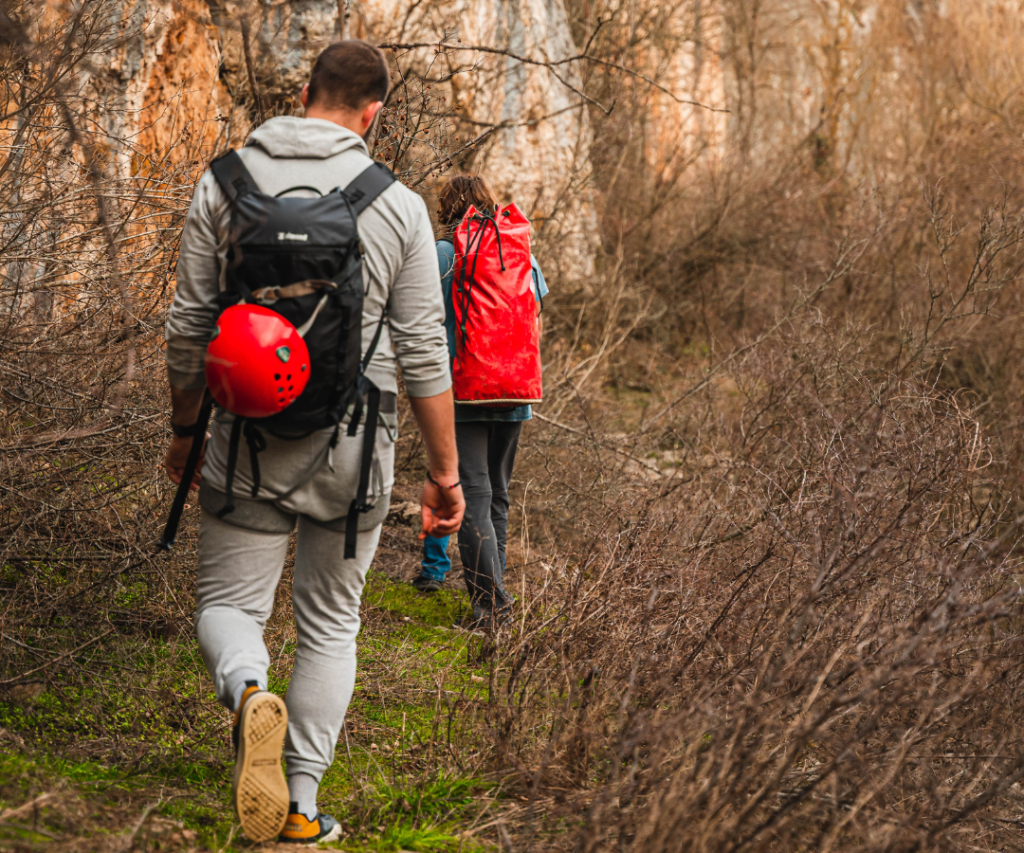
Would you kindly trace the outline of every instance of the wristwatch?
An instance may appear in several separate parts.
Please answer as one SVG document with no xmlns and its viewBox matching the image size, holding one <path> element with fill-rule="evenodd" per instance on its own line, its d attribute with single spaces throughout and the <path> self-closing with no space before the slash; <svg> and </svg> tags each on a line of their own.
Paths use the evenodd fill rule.
<svg viewBox="0 0 1024 853">
<path fill-rule="evenodd" d="M 198 432 L 198 423 L 194 423 L 190 425 L 183 425 L 177 424 L 172 421 L 171 425 L 174 435 L 179 438 L 190 438 L 195 437 Z"/>
</svg>

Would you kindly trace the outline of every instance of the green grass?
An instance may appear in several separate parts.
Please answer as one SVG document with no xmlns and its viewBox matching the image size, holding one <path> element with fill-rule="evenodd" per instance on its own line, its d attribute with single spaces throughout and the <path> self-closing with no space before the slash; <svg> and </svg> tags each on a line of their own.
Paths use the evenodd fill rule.
<svg viewBox="0 0 1024 853">
<path fill-rule="evenodd" d="M 78 755 L 90 751 L 86 745 L 92 742 L 115 743 L 114 759 L 126 763 L 129 755 L 136 759 L 141 749 L 148 750 L 159 764 L 167 764 L 166 772 L 175 779 L 185 773 L 188 781 L 210 780 L 210 769 L 187 768 L 181 759 L 191 753 L 191 743 L 197 738 L 208 738 L 221 719 L 208 680 L 200 676 L 201 663 L 195 641 L 182 641 L 172 645 L 155 638 L 126 638 L 105 649 L 103 664 L 92 658 L 91 665 L 109 666 L 110 678 L 104 680 L 59 678 L 45 684 L 46 689 L 38 695 L 22 693 L 0 699 L 0 727 L 44 744 L 67 745 Z"/>
<path fill-rule="evenodd" d="M 46 680 L 43 690 L 0 695 L 0 749 L 0 809 L 20 806 L 45 792 L 62 789 L 60 805 L 41 808 L 36 825 L 7 827 L 0 835 L 0 841 L 29 845 L 61 838 L 130 833 L 146 806 L 162 801 L 154 813 L 196 832 L 198 846 L 219 851 L 249 849 L 252 845 L 239 835 L 230 803 L 231 758 L 227 713 L 217 704 L 194 639 L 133 635 L 116 637 L 83 658 L 93 676 L 78 678 L 73 665 Z M 468 853 L 494 849 L 462 833 L 497 802 L 491 783 L 451 770 L 445 747 L 451 710 L 439 697 L 457 697 L 460 703 L 486 703 L 488 669 L 473 658 L 471 637 L 450 627 L 469 608 L 463 596 L 447 591 L 427 596 L 378 572 L 370 572 L 364 597 L 364 627 L 358 642 L 358 680 L 348 714 L 349 748 L 343 742 L 321 786 L 320 807 L 343 822 L 347 834 L 337 848 L 349 851 L 464 851 Z M 269 687 L 284 695 L 296 644 L 278 639 Z M 131 581 L 116 591 L 118 607 L 140 607 L 146 600 L 144 584 Z M 25 653 L 22 672 L 37 664 L 38 654 Z M 82 642 L 69 633 L 66 646 Z"/>
<path fill-rule="evenodd" d="M 417 816 L 426 816 L 436 819 L 444 819 L 470 805 L 475 795 L 488 788 L 487 784 L 480 779 L 460 777 L 441 771 L 435 776 L 428 777 L 417 787 L 411 788 L 381 779 L 374 789 L 374 796 L 381 814 L 391 811 L 403 811 L 410 812 Z"/>
<path fill-rule="evenodd" d="M 19 804 L 27 797 L 34 783 L 53 777 L 59 777 L 77 783 L 113 782 L 119 778 L 116 770 L 95 762 L 75 762 L 53 755 L 43 753 L 30 756 L 14 751 L 5 749 L 0 751 L 0 780 L 4 780 L 0 792 L 0 810 Z"/>
<path fill-rule="evenodd" d="M 472 849 L 479 849 L 476 844 L 470 845 L 462 838 L 455 834 L 456 830 L 452 824 L 437 826 L 417 826 L 400 822 L 392 824 L 386 828 L 380 843 L 381 849 L 399 851 L 403 850 L 418 851 L 464 851 Z"/>
<path fill-rule="evenodd" d="M 193 787 L 182 787 L 183 777 L 176 790 L 169 787 L 170 779 L 165 775 L 125 774 L 122 768 L 108 766 L 94 761 L 72 761 L 36 749 L 31 755 L 10 751 L 0 753 L 0 810 L 18 807 L 45 793 L 54 792 L 58 795 L 57 805 L 44 804 L 27 819 L 48 836 L 0 823 L 0 841 L 49 841 L 51 835 L 72 833 L 77 837 L 90 838 L 130 831 L 146 806 L 164 800 L 154 812 L 178 822 L 195 831 L 201 844 L 212 849 L 221 849 L 230 834 L 235 821 L 230 809 L 224 785 L 198 784 Z M 72 812 L 85 812 L 70 823 L 63 812 L 70 804 Z"/>
<path fill-rule="evenodd" d="M 148 594 L 148 587 L 144 581 L 136 581 L 129 583 L 120 585 L 114 596 L 114 602 L 120 607 L 128 608 L 139 605 L 145 602 Z"/>
<path fill-rule="evenodd" d="M 371 570 L 367 577 L 363 600 L 371 607 L 401 618 L 406 617 L 410 622 L 414 621 L 426 626 L 450 628 L 458 617 L 470 611 L 468 603 L 463 595 L 459 595 L 446 588 L 431 594 L 421 593 L 409 584 L 394 582 L 381 573 Z"/>
<path fill-rule="evenodd" d="M 400 851 L 474 851 L 486 849 L 478 842 L 463 836 L 462 828 L 471 824 L 480 812 L 488 809 L 493 802 L 493 797 L 486 782 L 477 778 L 462 777 L 441 771 L 416 777 L 407 776 L 390 779 L 381 774 L 372 779 L 352 800 L 344 818 L 352 828 L 352 834 L 337 846 L 349 850 Z"/>
</svg>

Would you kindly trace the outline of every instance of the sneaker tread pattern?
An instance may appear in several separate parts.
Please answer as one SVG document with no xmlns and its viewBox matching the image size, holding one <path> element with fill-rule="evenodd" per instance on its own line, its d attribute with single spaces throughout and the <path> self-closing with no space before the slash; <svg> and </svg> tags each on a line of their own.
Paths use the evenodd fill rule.
<svg viewBox="0 0 1024 853">
<path fill-rule="evenodd" d="M 252 841 L 266 841 L 274 838 L 281 832 L 287 819 L 289 806 L 288 788 L 281 770 L 280 760 L 287 724 L 287 714 L 283 701 L 272 693 L 262 692 L 251 697 L 243 709 L 240 731 L 240 741 L 236 772 L 235 805 L 245 835 Z"/>
</svg>

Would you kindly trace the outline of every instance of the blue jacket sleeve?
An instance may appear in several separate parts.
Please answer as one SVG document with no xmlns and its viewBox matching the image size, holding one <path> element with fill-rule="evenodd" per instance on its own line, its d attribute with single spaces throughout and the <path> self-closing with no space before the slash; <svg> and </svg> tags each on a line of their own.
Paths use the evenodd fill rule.
<svg viewBox="0 0 1024 853">
<path fill-rule="evenodd" d="M 543 274 L 535 257 L 531 253 L 531 261 L 535 292 L 537 300 L 541 301 L 548 295 L 549 291 L 544 278 Z"/>
<path fill-rule="evenodd" d="M 436 249 L 445 309 L 445 325 L 448 341 L 450 361 L 455 358 L 455 320 L 452 294 L 455 253 L 453 244 L 446 240 L 438 240 L 436 244 Z"/>
</svg>

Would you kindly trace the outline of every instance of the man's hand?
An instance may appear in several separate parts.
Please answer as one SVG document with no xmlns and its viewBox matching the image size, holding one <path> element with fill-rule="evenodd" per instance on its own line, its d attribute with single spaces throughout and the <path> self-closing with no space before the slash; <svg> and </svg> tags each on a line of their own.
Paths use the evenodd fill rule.
<svg viewBox="0 0 1024 853">
<path fill-rule="evenodd" d="M 422 541 L 426 536 L 445 537 L 459 530 L 465 510 L 465 501 L 461 487 L 444 488 L 458 483 L 458 458 L 455 441 L 453 397 L 450 389 L 433 397 L 425 398 L 410 397 L 410 404 L 422 433 L 427 453 L 429 475 L 421 496 L 422 529 L 418 537 Z"/>
<path fill-rule="evenodd" d="M 454 483 L 458 477 L 438 477 L 434 478 L 437 482 L 433 482 L 428 478 L 424 485 L 421 498 L 422 529 L 417 538 L 423 540 L 429 535 L 437 538 L 446 537 L 458 531 L 461 525 L 466 506 L 461 486 L 446 488 L 436 483 L 447 484 Z"/>
<path fill-rule="evenodd" d="M 164 466 L 171 481 L 177 485 L 181 483 L 188 456 L 192 448 L 193 437 L 180 438 L 175 436 L 172 439 L 164 461 Z M 204 462 L 206 442 L 209 438 L 208 432 L 203 440 L 203 445 L 197 466 L 190 486 L 190 490 L 198 490 L 201 478 L 201 471 Z"/>
</svg>

